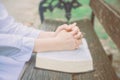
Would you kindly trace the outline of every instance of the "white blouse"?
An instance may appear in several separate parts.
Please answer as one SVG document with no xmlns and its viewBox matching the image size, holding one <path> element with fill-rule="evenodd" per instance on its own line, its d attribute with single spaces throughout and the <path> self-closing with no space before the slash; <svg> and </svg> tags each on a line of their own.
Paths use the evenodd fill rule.
<svg viewBox="0 0 120 80">
<path fill-rule="evenodd" d="M 0 2 L 0 80 L 17 80 L 20 73 L 26 61 L 28 61 L 30 58 L 31 57 L 34 45 L 34 41 L 36 37 L 37 38 L 40 32 L 40 31 L 33 28 L 29 28 L 25 26 L 20 23 L 14 22 L 16 21 L 12 18 L 14 17 L 9 16 L 6 10 L 2 4 Z"/>
</svg>

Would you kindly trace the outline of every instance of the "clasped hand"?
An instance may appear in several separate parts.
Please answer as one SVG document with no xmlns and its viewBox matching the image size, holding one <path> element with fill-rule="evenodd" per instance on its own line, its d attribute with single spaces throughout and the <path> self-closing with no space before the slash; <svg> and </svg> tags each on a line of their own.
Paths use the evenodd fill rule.
<svg viewBox="0 0 120 80">
<path fill-rule="evenodd" d="M 66 50 L 73 50 L 79 48 L 79 46 L 81 43 L 83 35 L 82 34 L 80 31 L 80 30 L 76 25 L 76 23 L 75 23 L 68 25 L 66 24 L 59 26 L 55 32 L 45 32 L 47 31 L 40 32 L 40 34 L 36 40 L 35 38 L 35 43 L 34 47 L 33 52 L 38 52 L 51 51 Z"/>
<path fill-rule="evenodd" d="M 80 29 L 76 26 L 76 23 L 75 23 L 68 25 L 66 24 L 59 26 L 55 32 L 56 34 L 56 38 L 59 40 L 63 41 L 63 44 L 62 45 L 65 50 L 67 49 L 68 50 L 76 49 L 79 48 L 80 45 L 82 41 L 81 41 L 83 36 L 81 32 L 80 33 Z"/>
</svg>

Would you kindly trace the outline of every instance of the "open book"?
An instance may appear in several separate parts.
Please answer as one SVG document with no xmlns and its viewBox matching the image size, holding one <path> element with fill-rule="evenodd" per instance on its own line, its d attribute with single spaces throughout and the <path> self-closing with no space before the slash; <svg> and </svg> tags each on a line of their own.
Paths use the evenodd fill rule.
<svg viewBox="0 0 120 80">
<path fill-rule="evenodd" d="M 44 52 L 38 53 L 36 57 L 36 65 L 34 65 L 38 68 L 41 68 L 51 70 L 66 72 L 71 73 L 76 73 L 85 72 L 93 70 L 93 63 L 91 55 L 89 50 L 88 47 L 87 43 L 85 39 L 82 39 L 82 45 L 80 45 L 79 49 L 75 50 L 67 51 L 60 51 Z"/>
</svg>

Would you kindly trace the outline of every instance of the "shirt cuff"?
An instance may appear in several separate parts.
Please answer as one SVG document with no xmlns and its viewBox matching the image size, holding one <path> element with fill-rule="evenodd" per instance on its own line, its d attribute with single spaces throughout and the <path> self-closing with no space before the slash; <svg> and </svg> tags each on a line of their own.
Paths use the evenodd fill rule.
<svg viewBox="0 0 120 80">
<path fill-rule="evenodd" d="M 12 57 L 18 61 L 23 62 L 29 61 L 32 55 L 33 50 L 34 46 L 35 39 L 33 38 L 23 37 L 22 41 L 21 50 L 18 54 L 17 54 Z"/>
</svg>

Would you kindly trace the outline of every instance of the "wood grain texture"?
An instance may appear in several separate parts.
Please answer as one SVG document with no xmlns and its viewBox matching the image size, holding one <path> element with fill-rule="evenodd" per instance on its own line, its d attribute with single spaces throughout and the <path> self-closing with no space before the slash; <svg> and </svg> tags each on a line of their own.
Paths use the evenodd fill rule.
<svg viewBox="0 0 120 80">
<path fill-rule="evenodd" d="M 95 15 L 96 17 L 97 15 L 97 17 L 102 25 L 103 25 L 106 31 L 109 35 L 111 38 L 115 43 L 120 50 L 120 13 L 116 10 L 111 7 L 111 6 L 104 2 L 104 0 L 91 0 L 90 5 L 91 6 L 93 11 Z"/>
<path fill-rule="evenodd" d="M 59 72 L 46 70 L 40 69 L 38 69 L 34 67 L 35 65 L 35 56 L 33 56 L 29 62 L 29 64 L 26 69 L 25 69 L 23 74 L 21 78 L 21 80 L 118 80 L 114 71 L 113 68 L 112 68 L 108 58 L 105 53 L 105 51 L 104 51 L 102 46 L 101 45 L 99 40 L 93 28 L 94 28 L 91 23 L 90 20 L 83 20 L 79 21 L 76 21 L 78 26 L 79 26 L 81 31 L 86 33 L 85 36 L 85 37 L 87 40 L 91 54 L 93 58 L 94 64 L 94 68 L 95 70 L 91 72 L 83 73 L 74 74 L 66 73 Z M 57 26 L 62 24 L 65 22 L 55 21 L 47 20 L 49 21 L 45 21 L 42 26 L 41 29 L 49 31 L 54 31 L 57 27 Z"/>
</svg>

